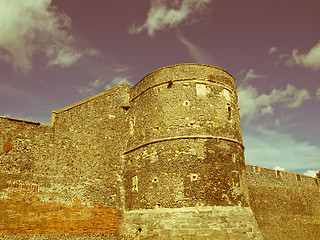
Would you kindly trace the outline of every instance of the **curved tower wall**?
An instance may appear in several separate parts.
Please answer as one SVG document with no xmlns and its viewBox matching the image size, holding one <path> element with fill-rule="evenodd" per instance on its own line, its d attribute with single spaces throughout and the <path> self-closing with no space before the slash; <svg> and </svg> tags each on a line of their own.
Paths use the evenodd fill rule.
<svg viewBox="0 0 320 240">
<path fill-rule="evenodd" d="M 134 86 L 131 92 L 131 106 L 128 112 L 130 123 L 129 138 L 124 156 L 126 163 L 125 177 L 126 205 L 126 210 L 142 209 L 190 207 L 199 206 L 248 206 L 247 189 L 245 183 L 245 166 L 244 159 L 235 81 L 231 75 L 224 70 L 213 66 L 197 64 L 182 64 L 161 68 L 151 73 Z"/>
</svg>

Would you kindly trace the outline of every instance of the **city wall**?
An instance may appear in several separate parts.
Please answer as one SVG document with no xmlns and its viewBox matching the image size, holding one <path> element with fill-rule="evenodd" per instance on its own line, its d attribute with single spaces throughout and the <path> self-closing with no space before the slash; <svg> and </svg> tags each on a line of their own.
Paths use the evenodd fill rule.
<svg viewBox="0 0 320 240">
<path fill-rule="evenodd" d="M 309 240 L 318 238 L 320 234 L 320 183 L 319 179 L 299 174 L 256 166 L 246 164 L 247 174 L 247 179 L 249 191 L 250 203 L 251 208 L 265 239 L 304 239 Z"/>
<path fill-rule="evenodd" d="M 1 148 L 0 165 L 0 235 L 16 235 L 67 234 L 96 233 L 114 235 L 119 235 L 120 224 L 123 218 L 124 204 L 122 182 L 123 165 L 120 156 L 124 150 L 124 145 L 127 129 L 125 118 L 126 110 L 120 106 L 128 104 L 130 86 L 123 84 L 111 90 L 91 98 L 57 111 L 53 111 L 51 125 L 46 125 L 29 121 L 20 120 L 3 117 L 0 118 L 0 144 Z"/>
<path fill-rule="evenodd" d="M 195 64 L 182 64 L 157 70 L 148 75 L 134 87 L 124 84 L 83 101 L 53 112 L 50 125 L 0 116 L 0 239 L 192 239 L 316 239 L 320 234 L 320 205 L 319 180 L 311 177 L 245 164 L 234 80 L 226 71 L 211 66 Z M 192 72 L 195 76 L 188 76 Z"/>
</svg>

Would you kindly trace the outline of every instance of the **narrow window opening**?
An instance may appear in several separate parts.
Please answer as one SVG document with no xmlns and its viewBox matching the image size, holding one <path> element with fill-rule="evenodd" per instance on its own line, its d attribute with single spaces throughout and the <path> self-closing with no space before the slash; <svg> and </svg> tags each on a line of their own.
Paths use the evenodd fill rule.
<svg viewBox="0 0 320 240">
<path fill-rule="evenodd" d="M 234 152 L 232 155 L 232 160 L 234 164 L 236 161 L 236 154 Z"/>
<path fill-rule="evenodd" d="M 135 117 L 131 117 L 129 124 L 130 126 L 130 130 L 129 131 L 130 135 L 133 135 L 134 133 Z"/>
<path fill-rule="evenodd" d="M 190 181 L 197 181 L 199 178 L 198 174 L 190 174 Z"/>
<path fill-rule="evenodd" d="M 183 105 L 185 106 L 189 106 L 189 101 L 184 101 Z"/>
<path fill-rule="evenodd" d="M 232 109 L 230 105 L 228 103 L 228 119 L 230 122 L 232 114 Z"/>
<path fill-rule="evenodd" d="M 240 175 L 238 171 L 232 171 L 233 185 L 233 186 L 240 187 Z"/>
<path fill-rule="evenodd" d="M 167 87 L 167 88 L 171 88 L 173 84 L 173 81 L 169 81 Z"/>
<path fill-rule="evenodd" d="M 134 176 L 133 178 L 132 176 L 132 191 L 138 191 L 138 176 Z"/>
</svg>

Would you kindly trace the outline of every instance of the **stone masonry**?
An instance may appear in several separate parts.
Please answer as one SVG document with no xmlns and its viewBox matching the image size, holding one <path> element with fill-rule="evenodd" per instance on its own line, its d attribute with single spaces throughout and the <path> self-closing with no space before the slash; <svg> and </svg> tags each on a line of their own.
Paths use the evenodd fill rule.
<svg viewBox="0 0 320 240">
<path fill-rule="evenodd" d="M 320 232 L 320 184 L 317 178 L 245 164 L 235 79 L 226 71 L 214 66 L 199 64 L 178 64 L 153 71 L 132 87 L 124 84 L 82 101 L 53 112 L 50 125 L 0 116 L 0 239 L 318 239 Z"/>
</svg>

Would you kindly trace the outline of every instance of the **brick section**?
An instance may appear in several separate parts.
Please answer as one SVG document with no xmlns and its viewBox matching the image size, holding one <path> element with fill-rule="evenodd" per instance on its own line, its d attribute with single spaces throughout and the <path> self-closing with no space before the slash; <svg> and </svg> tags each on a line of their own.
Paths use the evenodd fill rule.
<svg viewBox="0 0 320 240">
<path fill-rule="evenodd" d="M 87 233 L 82 234 L 44 234 L 38 235 L 40 234 L 34 235 L 3 235 L 2 237 L 0 233 L 0 239 L 3 240 L 55 240 L 59 239 L 74 240 L 124 240 L 126 239 L 122 237 L 117 235 L 105 233 Z"/>
<path fill-rule="evenodd" d="M 7 191 L 6 198 L 0 199 L 0 235 L 20 235 L 43 234 L 60 234 L 99 233 L 106 233 L 118 235 L 119 231 L 119 227 L 122 221 L 122 215 L 116 209 L 109 207 L 102 207 L 98 205 L 91 207 L 86 206 L 80 201 L 76 199 L 69 205 L 56 202 L 40 202 L 37 191 L 35 191 L 36 187 L 25 185 L 11 184 Z"/>
<path fill-rule="evenodd" d="M 223 207 L 199 207 L 177 208 L 162 208 L 151 210 L 136 210 L 125 212 L 125 222 L 123 225 L 122 232 L 134 238 L 135 237 L 139 239 L 235 239 L 239 240 L 244 239 L 263 239 L 251 211 L 249 207 Z"/>
</svg>

